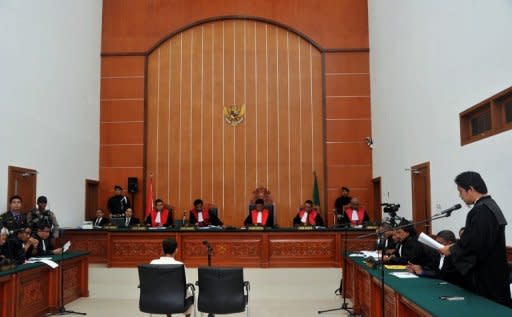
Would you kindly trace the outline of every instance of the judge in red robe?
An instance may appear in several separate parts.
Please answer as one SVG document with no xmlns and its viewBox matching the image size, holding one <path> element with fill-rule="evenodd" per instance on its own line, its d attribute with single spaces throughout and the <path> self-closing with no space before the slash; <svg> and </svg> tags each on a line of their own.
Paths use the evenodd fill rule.
<svg viewBox="0 0 512 317">
<path fill-rule="evenodd" d="M 274 223 L 272 213 L 266 208 L 264 208 L 264 199 L 257 199 L 255 202 L 255 209 L 251 210 L 244 222 L 244 226 L 252 226 L 250 225 L 256 226 L 273 227 Z"/>
<path fill-rule="evenodd" d="M 155 201 L 155 206 L 148 216 L 147 216 L 145 220 L 145 224 L 151 227 L 173 227 L 173 219 L 172 212 L 165 208 L 163 201 L 160 198 Z"/>
<path fill-rule="evenodd" d="M 323 220 L 320 214 L 317 209 L 313 208 L 313 202 L 310 200 L 305 200 L 304 207 L 300 209 L 293 221 L 294 226 L 304 225 L 307 226 L 324 226 Z"/>
<path fill-rule="evenodd" d="M 361 225 L 365 223 L 371 221 L 365 209 L 360 207 L 360 203 L 358 198 L 352 198 L 349 206 L 345 209 L 344 213 L 344 217 L 341 218 L 340 223 L 345 224 L 349 224 L 353 226 L 357 225 Z"/>
<path fill-rule="evenodd" d="M 212 225 L 213 226 L 222 226 L 223 224 L 221 220 L 219 219 L 217 215 L 207 208 L 204 208 L 202 199 L 196 199 L 194 202 L 194 209 L 190 210 L 190 214 L 189 221 L 190 225 L 194 225 L 200 227 L 204 227 Z"/>
</svg>

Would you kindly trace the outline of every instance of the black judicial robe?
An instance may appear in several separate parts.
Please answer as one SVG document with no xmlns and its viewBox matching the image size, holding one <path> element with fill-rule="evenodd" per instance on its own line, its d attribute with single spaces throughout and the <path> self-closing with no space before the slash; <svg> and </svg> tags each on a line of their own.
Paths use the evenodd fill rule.
<svg viewBox="0 0 512 317">
<path fill-rule="evenodd" d="M 494 200 L 489 196 L 484 196 L 477 201 L 467 215 L 464 233 L 461 238 L 450 249 L 451 255 L 453 259 L 455 268 L 463 276 L 463 287 L 469 290 L 496 302 L 512 307 L 512 302 L 510 297 L 509 278 L 509 271 L 507 263 L 506 251 L 505 228 L 507 223 L 500 209 Z"/>
<path fill-rule="evenodd" d="M 392 257 L 388 260 L 390 264 L 405 265 L 411 263 L 423 266 L 434 267 L 435 263 L 436 254 L 434 250 L 428 248 L 419 242 L 417 240 L 417 235 L 410 235 L 404 240 L 399 244 L 397 244 L 396 250 Z M 400 252 L 400 247 L 401 249 L 401 255 Z"/>
<path fill-rule="evenodd" d="M 454 265 L 452 256 L 445 256 L 444 259 L 443 264 L 441 268 L 439 268 L 440 261 L 441 259 L 441 255 L 437 254 L 435 262 L 435 267 L 423 267 L 423 272 L 421 276 L 425 277 L 442 279 L 456 285 L 463 286 L 462 277 L 457 271 Z"/>
</svg>

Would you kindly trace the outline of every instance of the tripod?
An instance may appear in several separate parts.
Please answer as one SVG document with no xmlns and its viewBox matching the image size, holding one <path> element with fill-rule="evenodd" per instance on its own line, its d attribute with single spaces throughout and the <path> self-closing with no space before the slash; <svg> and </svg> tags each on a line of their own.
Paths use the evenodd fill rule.
<svg viewBox="0 0 512 317">
<path fill-rule="evenodd" d="M 70 310 L 66 310 L 65 306 L 64 305 L 64 259 L 63 254 L 64 256 L 64 249 L 62 246 L 60 256 L 60 282 L 61 280 L 60 287 L 60 306 L 56 312 L 52 314 L 48 315 L 48 316 L 69 315 L 67 314 L 82 315 L 87 315 L 86 313 L 78 312 Z M 60 230 L 60 239 L 63 241 L 62 239 L 64 235 L 64 230 Z"/>
<path fill-rule="evenodd" d="M 431 217 L 404 225 L 395 227 L 391 229 L 364 235 L 357 237 L 360 239 L 376 235 L 383 237 L 385 233 L 405 228 L 422 224 L 450 216 L 452 211 L 461 208 L 460 203 L 451 208 L 436 214 Z M 380 296 L 381 312 L 381 316 L 384 317 L 385 311 L 385 298 L 384 300 L 385 293 L 385 289 L 384 258 L 384 249 L 380 253 L 380 267 L 379 265 L 380 273 Z"/>
<path fill-rule="evenodd" d="M 339 289 L 342 294 L 343 299 L 342 303 L 340 307 L 331 309 L 323 310 L 318 311 L 318 314 L 321 314 L 329 312 L 338 311 L 343 311 L 347 312 L 351 316 L 355 316 L 354 312 L 352 307 L 349 307 L 346 295 L 345 280 L 342 275 L 340 283 L 340 287 Z M 347 265 L 347 260 L 348 252 L 347 247 L 348 235 L 349 227 L 345 226 L 344 234 L 343 249 L 344 249 L 343 256 L 343 276 Z"/>
</svg>

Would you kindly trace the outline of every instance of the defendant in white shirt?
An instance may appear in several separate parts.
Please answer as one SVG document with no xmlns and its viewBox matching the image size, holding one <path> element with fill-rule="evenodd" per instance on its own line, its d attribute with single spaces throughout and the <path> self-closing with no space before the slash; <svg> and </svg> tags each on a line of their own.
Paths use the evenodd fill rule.
<svg viewBox="0 0 512 317">
<path fill-rule="evenodd" d="M 175 260 L 175 255 L 177 251 L 177 243 L 173 238 L 163 239 L 162 243 L 163 255 L 159 259 L 155 259 L 150 262 L 150 264 L 183 264 L 185 263 Z M 193 310 L 193 304 L 185 313 L 185 317 L 190 317 Z M 193 296 L 192 292 L 188 288 L 186 296 L 187 298 Z M 169 317 L 170 315 L 166 315 Z"/>
</svg>

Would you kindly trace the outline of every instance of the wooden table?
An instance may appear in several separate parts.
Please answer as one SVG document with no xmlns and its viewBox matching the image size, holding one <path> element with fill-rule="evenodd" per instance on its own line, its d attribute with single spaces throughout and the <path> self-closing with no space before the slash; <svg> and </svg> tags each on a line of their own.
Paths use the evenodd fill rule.
<svg viewBox="0 0 512 317">
<path fill-rule="evenodd" d="M 344 289 L 346 296 L 352 301 L 355 313 L 364 316 L 411 317 L 444 316 L 448 317 L 459 316 L 477 316 L 508 317 L 512 316 L 512 309 L 508 308 L 446 282 L 436 279 L 427 278 L 399 279 L 390 275 L 390 271 L 385 270 L 384 311 L 382 315 L 381 300 L 381 289 L 380 274 L 378 269 L 369 269 L 360 258 L 348 258 L 347 266 L 343 271 L 343 276 L 345 282 Z M 450 301 L 442 300 L 438 297 L 443 296 L 459 296 L 464 297 L 464 301 Z"/>
<path fill-rule="evenodd" d="M 0 317 L 38 317 L 50 312 L 57 310 L 59 306 L 61 283 L 61 270 L 63 270 L 64 280 L 64 303 L 66 304 L 80 297 L 89 297 L 88 284 L 88 252 L 72 252 L 64 255 L 62 262 L 59 256 L 54 256 L 54 261 L 59 262 L 59 267 L 52 269 L 48 266 L 40 263 L 34 264 L 26 264 L 20 265 L 13 269 L 5 272 L 0 272 Z"/>
<path fill-rule="evenodd" d="M 202 242 L 207 239 L 213 248 L 212 264 L 221 266 L 266 267 L 342 267 L 343 239 L 346 233 L 348 239 L 347 244 L 349 250 L 374 249 L 375 241 L 372 237 L 358 238 L 358 237 L 374 230 L 324 230 L 306 231 L 290 229 L 255 231 L 233 230 L 205 231 L 189 231 L 167 230 L 161 231 L 120 230 L 86 230 L 74 229 L 65 231 L 64 240 L 72 240 L 72 249 L 88 251 L 91 255 L 89 260 L 93 263 L 105 263 L 110 267 L 134 267 L 139 264 L 146 263 L 162 255 L 161 244 L 162 240 L 169 237 L 176 239 L 178 246 L 177 259 L 185 262 L 188 267 L 195 267 L 207 264 L 207 251 Z"/>
</svg>

